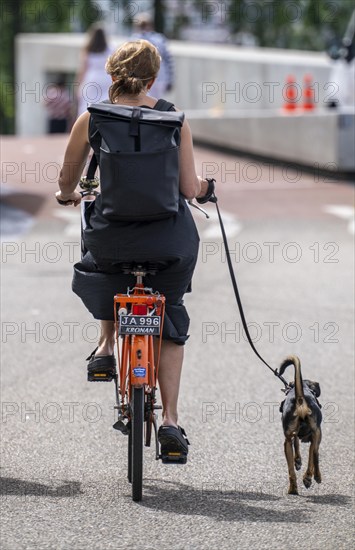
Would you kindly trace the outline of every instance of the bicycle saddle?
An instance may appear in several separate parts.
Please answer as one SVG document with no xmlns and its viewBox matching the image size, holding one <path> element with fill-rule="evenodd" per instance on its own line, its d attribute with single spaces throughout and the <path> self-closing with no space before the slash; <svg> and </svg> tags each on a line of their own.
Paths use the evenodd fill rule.
<svg viewBox="0 0 355 550">
<path fill-rule="evenodd" d="M 143 276 L 148 274 L 153 275 L 168 266 L 168 262 L 147 262 L 125 262 L 119 265 L 121 269 L 124 274 L 134 274 L 137 272 L 143 273 Z"/>
</svg>

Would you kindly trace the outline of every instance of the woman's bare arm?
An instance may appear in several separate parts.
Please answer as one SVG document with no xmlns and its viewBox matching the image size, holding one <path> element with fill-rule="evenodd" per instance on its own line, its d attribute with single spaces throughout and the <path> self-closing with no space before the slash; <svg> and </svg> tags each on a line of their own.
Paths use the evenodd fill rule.
<svg viewBox="0 0 355 550">
<path fill-rule="evenodd" d="M 70 135 L 69 140 L 65 154 L 64 161 L 60 174 L 59 183 L 60 192 L 56 193 L 56 198 L 63 201 L 73 201 L 67 204 L 79 204 L 81 197 L 79 193 L 75 191 L 77 185 L 80 180 L 90 149 L 88 138 L 89 113 L 87 112 L 78 118 L 73 127 Z"/>
</svg>

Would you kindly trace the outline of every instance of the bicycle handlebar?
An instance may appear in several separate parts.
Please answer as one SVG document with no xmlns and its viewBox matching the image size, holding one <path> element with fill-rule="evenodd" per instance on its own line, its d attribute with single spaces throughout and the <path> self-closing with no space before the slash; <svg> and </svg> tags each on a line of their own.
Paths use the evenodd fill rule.
<svg viewBox="0 0 355 550">
<path fill-rule="evenodd" d="M 99 195 L 99 192 L 94 190 L 84 190 L 86 191 L 81 191 L 79 192 L 83 198 L 86 196 L 95 196 L 95 197 Z M 59 204 L 64 206 L 73 202 L 73 200 L 70 200 L 64 201 L 57 198 L 56 199 Z"/>
<path fill-rule="evenodd" d="M 86 196 L 97 196 L 100 194 L 96 189 L 99 185 L 99 180 L 96 176 L 93 180 L 87 180 L 86 176 L 81 178 L 79 186 L 84 190 L 79 192 L 83 198 Z M 215 189 L 215 180 L 212 178 L 206 178 L 208 182 L 208 190 L 205 196 L 200 198 L 196 198 L 196 201 L 200 204 L 205 204 L 208 202 L 217 202 L 217 198 L 214 193 Z M 191 199 L 186 201 L 187 203 L 201 212 L 205 215 L 208 220 L 210 217 L 207 212 L 195 203 Z M 66 205 L 74 201 L 71 200 L 63 201 L 57 198 L 57 202 L 61 205 Z"/>
</svg>

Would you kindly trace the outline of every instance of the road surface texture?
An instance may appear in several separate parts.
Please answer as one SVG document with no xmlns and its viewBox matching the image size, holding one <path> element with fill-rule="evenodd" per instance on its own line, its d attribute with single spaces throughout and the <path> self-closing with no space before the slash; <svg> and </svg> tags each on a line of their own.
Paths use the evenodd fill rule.
<svg viewBox="0 0 355 550">
<path fill-rule="evenodd" d="M 3 550 L 91 549 L 174 550 L 305 548 L 314 550 L 353 549 L 353 238 L 353 189 L 350 182 L 335 182 L 322 176 L 196 148 L 197 171 L 217 178 L 219 203 L 225 218 L 233 261 L 250 330 L 260 352 L 276 368 L 289 353 L 300 355 L 304 377 L 319 381 L 322 390 L 323 438 L 320 449 L 321 484 L 305 489 L 299 472 L 299 496 L 287 495 L 287 466 L 283 451 L 283 436 L 278 407 L 283 398 L 282 385 L 252 352 L 242 332 L 213 205 L 207 205 L 211 218 L 194 211 L 202 243 L 191 294 L 185 298 L 191 318 L 190 337 L 186 350 L 180 400 L 180 420 L 192 442 L 187 466 L 166 466 L 154 460 L 153 449 L 146 449 L 144 460 L 144 495 L 141 504 L 132 502 L 126 475 L 127 439 L 112 428 L 114 396 L 112 384 L 87 384 L 85 359 L 96 345 L 98 327 L 71 290 L 72 267 L 80 256 L 79 239 L 80 209 L 58 207 L 53 198 L 66 140 L 65 137 L 2 139 L 2 248 L 1 267 L 2 301 L 1 319 L 2 431 L 2 524 L 1 545 Z M 309 445 L 302 444 L 303 472 Z M 290 366 L 286 377 L 294 376 Z"/>
</svg>

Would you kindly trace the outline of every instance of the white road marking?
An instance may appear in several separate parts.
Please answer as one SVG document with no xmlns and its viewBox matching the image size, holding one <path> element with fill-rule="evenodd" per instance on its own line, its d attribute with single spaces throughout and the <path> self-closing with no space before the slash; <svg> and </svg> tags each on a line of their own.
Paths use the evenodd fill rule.
<svg viewBox="0 0 355 550">
<path fill-rule="evenodd" d="M 355 235 L 355 212 L 353 206 L 343 205 L 326 205 L 323 209 L 324 211 L 348 222 L 347 228 L 350 234 Z"/>
<path fill-rule="evenodd" d="M 217 212 L 212 212 L 208 211 L 210 218 L 209 220 L 206 220 L 206 228 L 201 231 L 201 235 L 204 239 L 211 238 L 222 238 L 221 230 L 218 218 Z M 241 232 L 242 228 L 242 224 L 238 220 L 235 215 L 223 211 L 221 214 L 227 237 L 233 237 L 237 235 Z"/>
<path fill-rule="evenodd" d="M 67 224 L 64 230 L 64 234 L 69 237 L 80 237 L 81 233 L 80 212 L 80 206 L 75 208 L 71 206 L 69 207 L 63 207 L 54 210 L 54 215 L 59 218 L 60 218 L 67 222 Z"/>
<path fill-rule="evenodd" d="M 80 207 L 75 208 L 76 207 L 71 206 L 65 207 L 65 206 L 54 210 L 54 215 L 59 218 L 66 220 L 70 223 L 72 223 L 80 221 Z M 79 212 L 78 209 L 79 208 Z"/>
</svg>

